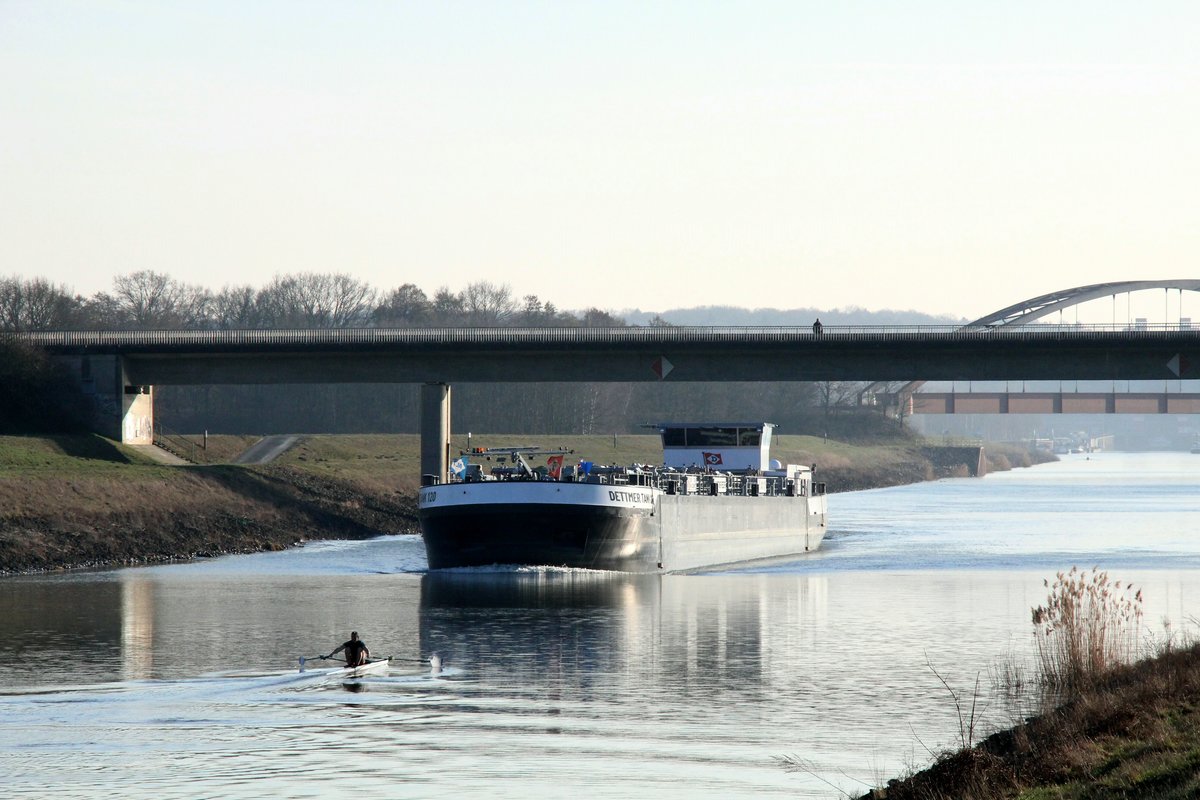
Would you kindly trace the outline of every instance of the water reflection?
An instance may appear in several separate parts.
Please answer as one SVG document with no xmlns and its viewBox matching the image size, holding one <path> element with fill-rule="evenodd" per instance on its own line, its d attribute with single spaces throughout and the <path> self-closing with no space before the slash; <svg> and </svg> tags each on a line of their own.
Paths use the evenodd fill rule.
<svg viewBox="0 0 1200 800">
<path fill-rule="evenodd" d="M 533 668 L 551 682 L 579 687 L 590 686 L 599 676 L 664 682 L 683 692 L 759 692 L 787 670 L 775 670 L 781 662 L 802 658 L 815 642 L 817 628 L 827 617 L 828 580 L 823 576 L 663 576 L 564 571 L 469 573 L 440 572 L 427 574 L 421 580 L 420 644 L 423 653 L 438 653 L 450 663 L 485 665 L 488 671 L 518 674 Z"/>
<path fill-rule="evenodd" d="M 139 576 L 135 571 L 121 573 L 121 635 L 120 639 L 121 657 L 121 677 L 125 680 L 146 679 L 152 677 L 154 664 L 153 649 L 155 605 L 153 583 Z"/>
</svg>

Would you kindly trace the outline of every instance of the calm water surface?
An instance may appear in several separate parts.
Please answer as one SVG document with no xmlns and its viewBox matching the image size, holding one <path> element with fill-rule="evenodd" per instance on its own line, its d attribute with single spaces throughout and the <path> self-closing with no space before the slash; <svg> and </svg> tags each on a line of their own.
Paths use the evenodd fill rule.
<svg viewBox="0 0 1200 800">
<path fill-rule="evenodd" d="M 664 577 L 553 570 L 470 570 L 427 573 L 419 538 L 399 536 L 364 542 L 318 542 L 296 551 L 109 572 L 0 579 L 0 767 L 6 793 L 98 798 L 319 797 L 361 792 L 388 797 L 629 797 L 838 797 L 882 782 L 958 740 L 958 717 L 933 668 L 968 696 L 979 676 L 986 723 L 1006 727 L 1013 712 L 992 695 L 989 669 L 1030 655 L 1030 609 L 1046 598 L 1042 580 L 1065 568 L 1099 566 L 1144 588 L 1147 632 L 1160 632 L 1164 616 L 1177 627 L 1200 615 L 1200 456 L 1101 454 L 1004 474 L 831 496 L 831 533 L 821 552 L 783 565 Z M 398 658 L 392 674 L 353 685 L 296 670 L 297 658 L 331 650 L 355 627 L 376 653 Z M 785 755 L 802 761 L 802 772 L 782 768 Z M 435 652 L 444 666 L 435 675 L 425 660 Z"/>
</svg>

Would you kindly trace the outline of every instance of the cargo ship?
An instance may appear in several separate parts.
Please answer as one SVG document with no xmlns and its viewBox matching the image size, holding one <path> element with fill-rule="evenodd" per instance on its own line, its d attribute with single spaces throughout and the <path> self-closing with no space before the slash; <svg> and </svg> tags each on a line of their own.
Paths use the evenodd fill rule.
<svg viewBox="0 0 1200 800">
<path fill-rule="evenodd" d="M 770 458 L 772 423 L 656 423 L 662 442 L 663 464 L 612 466 L 572 458 L 570 451 L 525 447 L 483 448 L 460 453 L 445 484 L 430 480 L 419 489 L 418 512 L 430 570 L 491 565 L 551 566 L 634 572 L 673 572 L 801 555 L 819 547 L 826 530 L 826 485 L 815 481 L 813 469 L 805 465 L 784 465 Z"/>
</svg>

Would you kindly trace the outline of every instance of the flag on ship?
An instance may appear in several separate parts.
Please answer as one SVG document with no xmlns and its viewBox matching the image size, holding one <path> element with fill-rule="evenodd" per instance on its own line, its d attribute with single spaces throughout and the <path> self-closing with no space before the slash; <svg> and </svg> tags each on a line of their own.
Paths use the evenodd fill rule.
<svg viewBox="0 0 1200 800">
<path fill-rule="evenodd" d="M 450 464 L 450 470 L 455 476 L 461 478 L 466 473 L 468 462 L 465 457 L 461 457 Z"/>
<path fill-rule="evenodd" d="M 553 479 L 558 479 L 560 476 L 563 463 L 563 455 L 555 455 L 547 458 L 548 476 Z"/>
<path fill-rule="evenodd" d="M 702 453 L 705 465 L 708 466 L 723 465 L 723 459 L 721 453 L 706 452 Z"/>
</svg>

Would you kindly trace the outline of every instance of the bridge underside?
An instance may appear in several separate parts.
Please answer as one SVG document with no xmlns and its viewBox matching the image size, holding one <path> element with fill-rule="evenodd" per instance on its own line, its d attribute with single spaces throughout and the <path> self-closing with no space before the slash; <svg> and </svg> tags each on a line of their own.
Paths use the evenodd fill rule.
<svg viewBox="0 0 1200 800">
<path fill-rule="evenodd" d="M 1191 414 L 1200 414 L 1200 394 L 1047 392 L 1043 393 L 972 392 L 968 393 L 918 393 L 912 396 L 911 412 L 915 414 Z"/>
</svg>

